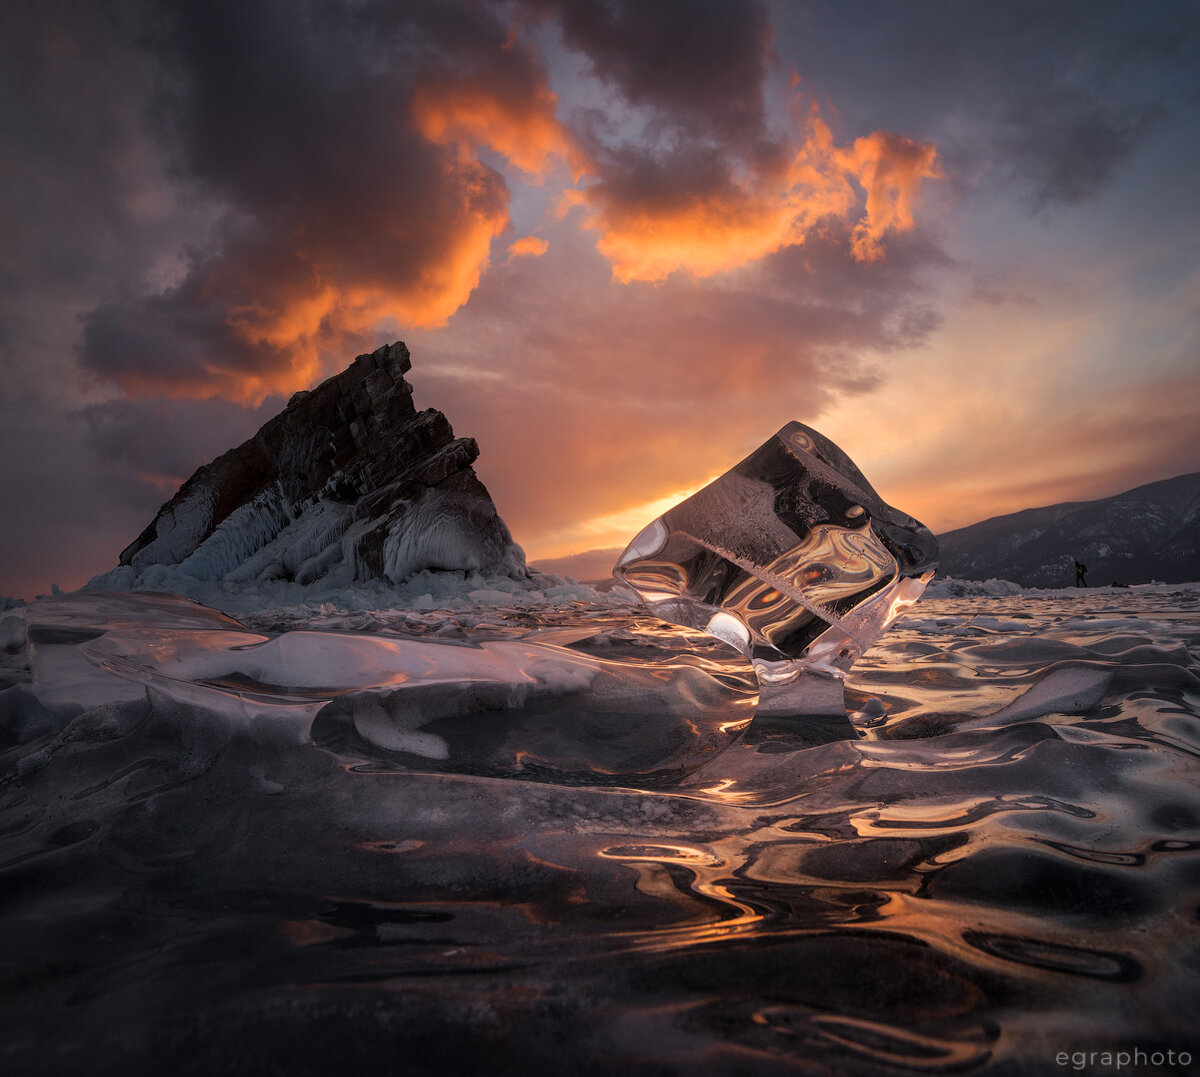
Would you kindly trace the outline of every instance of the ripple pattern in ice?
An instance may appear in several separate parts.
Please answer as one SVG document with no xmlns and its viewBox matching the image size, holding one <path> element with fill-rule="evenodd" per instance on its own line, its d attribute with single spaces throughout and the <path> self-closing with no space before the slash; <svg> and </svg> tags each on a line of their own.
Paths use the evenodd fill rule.
<svg viewBox="0 0 1200 1077">
<path fill-rule="evenodd" d="M 669 787 L 447 772 L 447 759 L 372 744 L 373 725 L 348 705 L 365 691 L 351 669 L 300 663 L 307 688 L 265 666 L 271 632 L 192 607 L 147 606 L 169 647 L 149 656 L 132 596 L 76 614 L 24 612 L 25 635 L 5 620 L 10 687 L 0 693 L 0 1001 L 7 1026 L 0 1053 L 10 1072 L 179 1073 L 232 1072 L 251 1064 L 279 1072 L 449 1072 L 973 1074 L 1063 1073 L 1059 1053 L 1140 1051 L 1200 1058 L 1192 1002 L 1200 988 L 1200 591 L 1187 588 L 926 601 L 861 658 L 846 683 L 864 737 L 810 746 L 795 722 L 754 720 L 736 741 Z M 527 647 L 531 637 L 591 659 L 634 663 L 654 649 L 617 629 L 613 609 L 490 613 L 462 634 Z M 448 616 L 378 610 L 369 639 L 442 632 Z M 132 677 L 107 671 L 101 643 L 109 631 L 139 645 Z M 358 741 L 311 743 L 312 715 L 338 704 L 328 723 Z M 170 676 L 199 640 L 213 665 L 195 680 Z M 306 648 L 337 627 L 335 615 L 312 614 Z"/>
</svg>

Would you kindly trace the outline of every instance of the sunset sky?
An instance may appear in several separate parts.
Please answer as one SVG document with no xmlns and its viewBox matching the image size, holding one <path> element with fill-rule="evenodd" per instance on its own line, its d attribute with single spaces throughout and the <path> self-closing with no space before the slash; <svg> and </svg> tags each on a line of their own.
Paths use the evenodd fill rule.
<svg viewBox="0 0 1200 1077">
<path fill-rule="evenodd" d="M 0 12 L 0 596 L 76 587 L 108 567 L 193 469 L 248 437 L 294 393 L 343 368 L 355 354 L 398 339 L 410 345 L 417 406 L 438 408 L 482 449 L 476 469 L 531 561 L 622 544 L 655 514 L 730 466 L 791 418 L 813 425 L 844 447 L 885 498 L 940 531 L 1022 507 L 1102 496 L 1200 466 L 1200 3 L 720 2 L 713 0 L 480 1 L 14 0 Z"/>
</svg>

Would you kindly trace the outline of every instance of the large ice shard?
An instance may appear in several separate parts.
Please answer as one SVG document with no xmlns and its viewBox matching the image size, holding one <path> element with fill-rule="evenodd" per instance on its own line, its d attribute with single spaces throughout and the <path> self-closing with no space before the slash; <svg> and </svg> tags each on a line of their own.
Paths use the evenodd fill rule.
<svg viewBox="0 0 1200 1077">
<path fill-rule="evenodd" d="M 800 423 L 790 423 L 734 468 L 652 522 L 636 536 L 618 560 L 613 574 L 640 593 L 655 617 L 704 630 L 734 645 L 753 661 L 762 691 L 759 713 L 844 714 L 841 680 L 850 667 L 907 606 L 918 599 L 936 567 L 939 546 L 925 525 L 884 503 L 849 457 L 829 439 Z"/>
</svg>

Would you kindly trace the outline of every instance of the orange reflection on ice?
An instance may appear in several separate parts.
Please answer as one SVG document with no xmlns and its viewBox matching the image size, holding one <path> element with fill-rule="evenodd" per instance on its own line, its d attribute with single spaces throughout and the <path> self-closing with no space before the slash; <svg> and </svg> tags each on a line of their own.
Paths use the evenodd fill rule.
<svg viewBox="0 0 1200 1077">
<path fill-rule="evenodd" d="M 764 918 L 752 905 L 736 897 L 729 888 L 729 864 L 717 846 L 670 845 L 613 847 L 599 852 L 601 858 L 622 860 L 636 875 L 635 890 L 648 897 L 677 904 L 681 896 L 700 898 L 707 907 L 684 922 L 649 931 L 614 932 L 611 938 L 629 940 L 632 949 L 641 952 L 662 952 L 726 939 L 752 931 Z M 664 869 L 667 864 L 684 869 L 691 880 L 685 884 Z"/>
</svg>

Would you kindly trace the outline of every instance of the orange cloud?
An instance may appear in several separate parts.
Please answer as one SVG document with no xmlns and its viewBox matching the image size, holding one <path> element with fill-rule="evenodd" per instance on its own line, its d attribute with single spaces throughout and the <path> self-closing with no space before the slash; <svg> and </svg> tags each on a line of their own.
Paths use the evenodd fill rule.
<svg viewBox="0 0 1200 1077">
<path fill-rule="evenodd" d="M 330 136 L 341 151 L 330 150 L 328 167 L 311 169 L 281 169 L 270 185 L 293 193 L 269 213 L 248 212 L 220 251 L 193 263 L 181 283 L 161 294 L 107 304 L 89 318 L 84 365 L 134 395 L 231 399 L 247 405 L 315 382 L 356 348 L 369 345 L 380 322 L 391 320 L 411 329 L 440 327 L 469 300 L 489 266 L 493 242 L 510 228 L 510 191 L 504 175 L 484 155 L 489 149 L 536 182 L 566 162 L 578 171 L 581 158 L 556 116 L 557 101 L 537 60 L 506 37 L 493 51 L 484 46 L 465 71 L 420 74 L 414 87 L 403 80 L 383 95 L 372 74 L 360 72 L 363 98 L 374 110 Z M 514 243 L 509 257 L 530 257 L 544 252 L 545 243 L 530 235 Z M 366 153 L 372 154 L 370 169 L 352 164 Z M 228 166 L 238 176 L 244 160 L 238 156 Z M 394 113 L 378 106 L 393 101 Z"/>
<path fill-rule="evenodd" d="M 918 143 L 902 136 L 880 131 L 856 140 L 852 148 L 838 152 L 836 158 L 841 168 L 854 176 L 866 191 L 866 219 L 856 225 L 851 243 L 855 257 L 862 261 L 876 261 L 883 257 L 882 239 L 889 231 L 905 231 L 913 228 L 913 209 L 922 179 L 941 177 L 934 145 Z"/>
<path fill-rule="evenodd" d="M 508 248 L 507 262 L 509 263 L 518 258 L 538 258 L 545 254 L 549 246 L 548 242 L 543 238 L 533 235 L 526 235 L 515 240 Z"/>
<path fill-rule="evenodd" d="M 231 329 L 248 344 L 288 356 L 286 364 L 251 368 L 241 366 L 221 372 L 225 380 L 220 395 L 254 405 L 271 393 L 284 393 L 319 379 L 328 367 L 327 356 L 340 357 L 348 342 L 367 335 L 381 321 L 389 316 L 419 327 L 439 327 L 463 304 L 477 285 L 487 261 L 491 241 L 507 224 L 507 214 L 490 217 L 481 215 L 472 221 L 440 263 L 427 266 L 414 284 L 405 288 L 382 281 L 320 286 L 314 291 L 281 297 L 277 310 L 233 313 L 228 321 Z"/>
<path fill-rule="evenodd" d="M 557 96 L 543 83 L 508 89 L 444 81 L 428 81 L 413 90 L 411 113 L 416 132 L 435 147 L 442 174 L 440 211 L 449 225 L 440 244 L 402 272 L 391 272 L 386 264 L 365 267 L 344 259 L 340 251 L 323 249 L 297 251 L 307 270 L 296 279 L 270 282 L 270 300 L 230 309 L 225 323 L 247 346 L 287 356 L 286 362 L 223 369 L 220 395 L 255 404 L 269 393 L 290 391 L 319 377 L 327 367 L 322 354 L 345 349 L 346 342 L 367 334 L 385 317 L 419 328 L 439 328 L 467 302 L 489 264 L 491 244 L 509 225 L 507 193 L 499 176 L 476 156 L 480 147 L 489 147 L 531 178 L 538 180 L 562 160 L 581 160 L 556 116 Z M 541 256 L 549 244 L 532 234 L 516 240 L 509 248 L 509 258 Z M 397 234 L 403 238 L 406 229 L 397 221 Z M 262 294 L 261 285 L 247 294 Z"/>
<path fill-rule="evenodd" d="M 598 232 L 597 248 L 612 264 L 617 281 L 660 281 L 680 269 L 700 278 L 743 266 L 785 247 L 800 243 L 822 217 L 850 217 L 861 203 L 849 181 L 854 178 L 866 191 L 865 219 L 856 224 L 851 244 L 855 259 L 872 262 L 883 256 L 882 240 L 887 233 L 910 230 L 921 179 L 937 177 L 935 147 L 881 131 L 856 141 L 850 149 L 837 149 L 828 126 L 814 110 L 807 114 L 805 140 L 784 168 L 743 169 L 712 190 L 683 194 L 673 203 L 659 196 L 642 198 L 604 180 L 569 196 L 566 205 L 581 203 L 590 208 L 585 225 Z"/>
<path fill-rule="evenodd" d="M 247 404 L 315 382 L 354 348 L 367 345 L 379 324 L 390 319 L 410 329 L 441 327 L 470 300 L 489 266 L 492 244 L 511 227 L 507 180 L 481 155 L 498 154 L 532 181 L 544 181 L 565 164 L 577 183 L 561 201 L 584 206 L 584 222 L 618 282 L 661 281 L 678 271 L 705 278 L 805 242 L 827 218 L 852 222 L 851 251 L 861 262 L 878 260 L 887 234 L 910 229 L 921 180 L 937 175 L 935 148 L 880 131 L 841 149 L 814 108 L 799 116 L 793 142 L 759 157 L 726 144 L 693 143 L 662 160 L 645 148 L 598 149 L 591 160 L 557 118 L 558 99 L 545 80 L 545 71 L 508 45 L 513 65 L 422 76 L 398 114 L 386 118 L 389 169 L 334 171 L 328 187 L 318 182 L 283 213 L 253 221 L 216 256 L 193 265 L 186 279 L 172 291 L 134 303 L 115 303 L 92 314 L 85 364 L 134 395 L 161 393 L 175 397 L 222 397 Z M 537 235 L 524 235 L 509 244 L 506 260 L 541 257 L 549 245 Z"/>
<path fill-rule="evenodd" d="M 92 317 L 94 322 L 114 327 L 102 349 L 122 358 L 106 375 L 128 395 L 205 399 L 219 397 L 254 406 L 268 396 L 311 384 L 345 361 L 347 352 L 372 344 L 374 328 L 389 317 L 416 328 L 438 328 L 467 301 L 488 265 L 491 243 L 510 225 L 506 200 L 497 196 L 494 174 L 480 162 L 445 160 L 436 235 L 386 234 L 386 225 L 378 237 L 379 256 L 369 263 L 329 242 L 313 240 L 298 250 L 281 249 L 280 243 L 234 245 L 219 258 L 197 265 L 182 286 L 129 311 L 117 305 Z M 206 325 L 198 340 L 177 332 L 181 311 Z M 149 361 L 137 361 L 138 352 L 149 352 Z"/>
<path fill-rule="evenodd" d="M 469 84 L 424 84 L 416 89 L 412 101 L 412 114 L 417 131 L 432 144 L 455 146 L 463 155 L 473 156 L 476 146 L 486 146 L 500 154 L 529 177 L 540 180 L 558 159 L 570 161 L 576 169 L 581 159 L 565 130 L 556 118 L 557 96 L 546 86 L 540 86 L 527 96 L 508 99 L 487 89 Z"/>
</svg>

